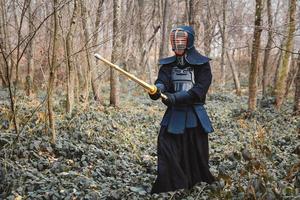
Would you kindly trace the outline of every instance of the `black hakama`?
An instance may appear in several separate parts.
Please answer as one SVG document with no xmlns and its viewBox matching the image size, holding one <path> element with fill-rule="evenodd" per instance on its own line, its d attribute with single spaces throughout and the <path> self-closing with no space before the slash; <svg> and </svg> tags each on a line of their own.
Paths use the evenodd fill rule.
<svg viewBox="0 0 300 200">
<path fill-rule="evenodd" d="M 186 130 L 184 134 L 174 134 L 168 133 L 166 127 L 162 125 L 158 138 L 158 173 L 157 178 L 153 186 L 151 193 L 158 193 L 172 191 L 179 189 L 189 189 L 197 183 L 202 182 L 212 183 L 214 181 L 214 177 L 210 172 L 208 163 L 209 157 L 208 134 L 203 131 L 202 127 L 191 128 Z"/>
</svg>

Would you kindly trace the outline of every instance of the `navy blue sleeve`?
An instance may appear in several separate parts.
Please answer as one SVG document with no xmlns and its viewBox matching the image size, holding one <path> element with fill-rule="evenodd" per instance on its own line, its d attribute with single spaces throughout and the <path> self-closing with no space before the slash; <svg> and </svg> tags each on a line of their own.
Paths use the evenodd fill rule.
<svg viewBox="0 0 300 200">
<path fill-rule="evenodd" d="M 210 85 L 212 81 L 212 77 L 211 68 L 209 63 L 208 63 L 203 64 L 203 65 L 195 67 L 195 85 L 189 91 L 196 95 L 200 100 L 205 100 L 206 95 L 208 91 Z"/>
<path fill-rule="evenodd" d="M 162 65 L 159 70 L 157 80 L 156 79 L 155 84 L 161 91 L 161 92 L 165 92 L 170 90 L 170 86 L 171 72 L 171 67 L 167 65 Z"/>
</svg>

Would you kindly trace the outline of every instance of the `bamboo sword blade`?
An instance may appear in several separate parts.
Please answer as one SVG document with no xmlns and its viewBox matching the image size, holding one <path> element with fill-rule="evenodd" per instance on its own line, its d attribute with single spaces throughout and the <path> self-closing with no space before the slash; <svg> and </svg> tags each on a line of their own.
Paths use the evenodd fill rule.
<svg viewBox="0 0 300 200">
<path fill-rule="evenodd" d="M 119 67 L 118 65 L 112 63 L 98 54 L 97 53 L 93 55 L 98 59 L 102 61 L 106 64 L 123 74 L 130 79 L 134 81 L 140 85 L 144 88 L 151 94 L 155 94 L 157 91 L 157 87 L 154 85 L 149 84 L 146 82 L 140 79 Z M 163 99 L 167 99 L 167 96 L 163 94 L 161 94 L 161 96 Z"/>
</svg>

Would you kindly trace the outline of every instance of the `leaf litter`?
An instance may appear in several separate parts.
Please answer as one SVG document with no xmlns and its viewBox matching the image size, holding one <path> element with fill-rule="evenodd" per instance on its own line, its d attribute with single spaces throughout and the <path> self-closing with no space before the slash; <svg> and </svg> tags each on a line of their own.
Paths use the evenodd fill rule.
<svg viewBox="0 0 300 200">
<path fill-rule="evenodd" d="M 18 142 L 14 143 L 17 139 L 10 125 L 8 103 L 4 101 L 1 104 L 0 122 L 1 126 L 0 143 L 0 199 L 187 199 L 293 199 L 299 197 L 300 180 L 299 139 L 299 118 L 292 115 L 292 102 L 288 102 L 284 105 L 283 112 L 277 112 L 267 100 L 261 100 L 257 111 L 250 114 L 246 112 L 247 106 L 247 96 L 240 97 L 230 94 L 211 94 L 208 98 L 206 107 L 213 123 L 215 131 L 209 135 L 210 145 L 210 168 L 217 181 L 210 185 L 201 182 L 191 189 L 161 194 L 150 194 L 152 184 L 156 176 L 156 142 L 159 129 L 159 123 L 165 108 L 163 104 L 149 100 L 146 95 L 138 98 L 127 95 L 121 98 L 124 102 L 122 109 L 105 106 L 101 110 L 97 105 L 92 103 L 88 110 L 83 111 L 81 107 L 76 107 L 71 114 L 65 114 L 60 101 L 55 108 L 56 118 L 57 140 L 55 145 L 49 144 L 50 136 L 45 133 L 47 120 L 45 112 L 42 108 L 33 117 L 26 126 Z M 30 114 L 34 108 L 34 104 L 25 104 L 27 96 L 20 100 L 21 105 L 17 112 L 21 124 L 29 118 Z"/>
</svg>

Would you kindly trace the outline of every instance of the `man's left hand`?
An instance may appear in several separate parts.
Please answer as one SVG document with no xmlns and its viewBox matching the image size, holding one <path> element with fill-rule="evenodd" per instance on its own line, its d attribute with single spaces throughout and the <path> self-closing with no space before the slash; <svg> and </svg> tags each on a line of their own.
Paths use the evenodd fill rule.
<svg viewBox="0 0 300 200">
<path fill-rule="evenodd" d="M 166 106 L 170 106 L 175 105 L 176 99 L 175 100 L 175 95 L 171 93 L 165 93 L 165 94 L 167 97 L 167 99 L 162 99 L 162 101 Z"/>
</svg>

